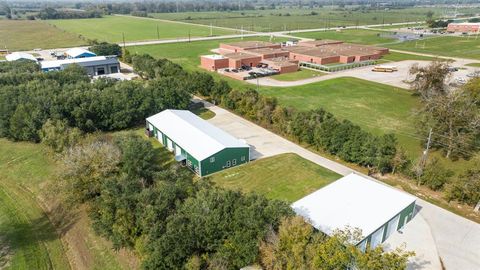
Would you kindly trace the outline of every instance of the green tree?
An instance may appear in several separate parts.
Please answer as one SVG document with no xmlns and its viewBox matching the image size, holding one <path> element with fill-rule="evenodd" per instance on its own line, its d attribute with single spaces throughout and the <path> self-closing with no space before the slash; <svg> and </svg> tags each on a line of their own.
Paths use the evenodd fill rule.
<svg viewBox="0 0 480 270">
<path fill-rule="evenodd" d="M 82 135 L 81 131 L 77 128 L 73 128 L 69 127 L 66 120 L 54 120 L 48 119 L 43 125 L 40 131 L 40 138 L 43 143 L 51 148 L 58 153 L 63 152 L 64 150 L 69 148 L 79 141 Z"/>
<path fill-rule="evenodd" d="M 122 49 L 118 44 L 112 43 L 103 42 L 95 44 L 89 48 L 89 50 L 100 56 L 109 56 L 114 55 L 120 57 L 122 56 Z"/>
</svg>

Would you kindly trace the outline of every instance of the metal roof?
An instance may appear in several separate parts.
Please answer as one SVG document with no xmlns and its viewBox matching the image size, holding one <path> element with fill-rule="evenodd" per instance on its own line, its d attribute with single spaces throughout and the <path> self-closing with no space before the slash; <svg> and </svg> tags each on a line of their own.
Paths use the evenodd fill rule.
<svg viewBox="0 0 480 270">
<path fill-rule="evenodd" d="M 81 48 L 73 48 L 68 50 L 64 53 L 67 54 L 69 56 L 74 58 L 79 56 L 83 54 L 87 54 L 91 55 L 96 56 L 96 54 L 88 50 Z"/>
<path fill-rule="evenodd" d="M 166 110 L 145 119 L 158 129 L 182 148 L 198 160 L 201 161 L 226 148 L 244 148 L 249 146 L 243 142 L 192 113 L 186 110 Z"/>
<path fill-rule="evenodd" d="M 31 60 L 37 62 L 37 59 L 32 55 L 27 53 L 19 52 L 14 52 L 10 54 L 7 54 L 5 57 L 7 61 L 14 61 L 18 60 L 23 59 Z"/>
<path fill-rule="evenodd" d="M 84 67 L 111 64 L 115 64 L 119 63 L 117 58 L 115 57 L 96 56 L 94 57 L 78 58 L 59 60 L 48 61 L 44 61 L 40 62 L 42 70 L 43 69 L 60 68 L 60 67 L 71 64 L 77 64 Z"/>
<path fill-rule="evenodd" d="M 314 227 L 323 232 L 330 235 L 337 229 L 341 230 L 348 226 L 361 229 L 363 237 L 367 237 L 415 201 L 416 197 L 394 188 L 368 179 L 359 175 L 352 173 L 332 183 L 297 201 L 292 204 L 292 208 L 297 214 L 302 216 L 311 223 Z"/>
</svg>

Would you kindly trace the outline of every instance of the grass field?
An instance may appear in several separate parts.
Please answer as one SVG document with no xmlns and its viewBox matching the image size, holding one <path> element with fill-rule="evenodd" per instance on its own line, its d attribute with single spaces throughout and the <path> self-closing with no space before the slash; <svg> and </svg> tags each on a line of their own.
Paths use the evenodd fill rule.
<svg viewBox="0 0 480 270">
<path fill-rule="evenodd" d="M 314 32 L 296 33 L 292 35 L 305 38 L 320 39 L 327 39 L 340 40 L 346 42 L 366 44 L 377 44 L 388 43 L 396 40 L 392 38 L 382 37 L 379 35 L 386 32 L 370 30 L 362 29 L 346 29 L 348 30 L 334 31 L 322 31 Z"/>
<path fill-rule="evenodd" d="M 62 220 L 62 224 L 55 227 L 51 222 L 50 218 L 57 219 L 61 218 L 55 210 L 47 217 L 39 202 L 48 192 L 48 186 L 54 178 L 55 163 L 49 156 L 44 145 L 19 142 L 14 143 L 0 138 L 0 269 L 9 264 L 8 269 L 70 269 L 69 258 L 75 261 L 77 267 L 81 269 L 127 269 L 119 261 L 119 256 L 113 252 L 111 245 L 93 233 L 86 216 Z M 64 240 L 68 242 L 68 250 L 64 248 L 56 230 L 65 233 Z M 85 263 L 83 268 L 74 257 Z"/>
<path fill-rule="evenodd" d="M 387 55 L 383 56 L 379 61 L 380 62 L 391 62 L 407 60 L 411 60 L 428 61 L 432 61 L 436 59 L 435 57 L 431 57 L 418 55 L 408 54 L 391 51 Z"/>
<path fill-rule="evenodd" d="M 271 78 L 282 81 L 294 81 L 312 78 L 320 76 L 326 75 L 326 73 L 318 71 L 307 69 L 300 69 L 299 71 L 290 73 L 286 73 L 272 76 Z"/>
<path fill-rule="evenodd" d="M 265 195 L 269 198 L 284 200 L 290 203 L 295 201 L 310 193 L 340 178 L 341 176 L 320 166 L 302 158 L 295 154 L 283 154 L 254 161 L 247 164 L 229 169 L 213 175 L 211 178 L 217 185 L 230 189 L 239 190 L 246 192 L 254 192 Z"/>
<path fill-rule="evenodd" d="M 40 21 L 14 20 L 0 20 L 0 48 L 6 48 L 11 51 L 24 50 L 30 50 L 36 48 L 42 48 L 46 49 L 51 48 L 60 48 L 76 46 L 86 44 L 87 42 L 79 38 L 77 34 L 68 33 L 52 26 L 44 22 Z"/>
<path fill-rule="evenodd" d="M 467 64 L 467 66 L 476 67 L 480 67 L 480 63 L 471 63 Z"/>
<path fill-rule="evenodd" d="M 123 32 L 126 41 L 157 40 L 160 39 L 171 39 L 189 37 L 205 37 L 210 35 L 210 28 L 205 26 L 200 26 L 155 20 L 148 18 L 117 16 L 107 16 L 103 18 L 89 19 L 48 20 L 49 23 L 56 26 L 60 29 L 73 33 L 81 35 L 88 39 L 94 39 L 111 42 L 121 42 Z M 234 31 L 212 28 L 213 35 L 222 35 L 236 33 Z M 157 26 L 158 28 L 158 36 L 157 33 Z"/>
<path fill-rule="evenodd" d="M 416 52 L 444 56 L 465 58 L 480 59 L 480 37 L 478 40 L 474 37 L 462 37 L 443 36 L 439 37 L 426 38 L 420 41 L 411 41 L 395 44 L 388 45 L 387 47 L 394 49 Z"/>
<path fill-rule="evenodd" d="M 315 8 L 303 7 L 305 8 L 286 8 L 270 10 L 248 10 L 228 12 L 192 12 L 164 13 L 148 14 L 151 16 L 162 19 L 183 21 L 208 25 L 213 25 L 241 29 L 256 31 L 277 31 L 331 27 L 355 25 L 377 24 L 412 21 L 420 21 L 426 19 L 426 12 L 431 10 L 435 12 L 434 17 L 442 16 L 446 9 L 433 7 L 425 8 L 418 7 L 414 8 L 387 10 L 368 10 L 362 11 L 342 10 L 332 9 L 331 7 Z M 472 13 L 479 8 L 464 8 L 462 12 Z"/>
</svg>

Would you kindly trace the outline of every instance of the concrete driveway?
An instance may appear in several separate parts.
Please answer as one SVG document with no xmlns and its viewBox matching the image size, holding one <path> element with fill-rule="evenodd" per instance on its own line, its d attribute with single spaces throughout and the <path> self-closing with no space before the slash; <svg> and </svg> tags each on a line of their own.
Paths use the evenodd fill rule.
<svg viewBox="0 0 480 270">
<path fill-rule="evenodd" d="M 386 248 L 390 249 L 404 244 L 408 250 L 416 251 L 416 255 L 409 264 L 409 269 L 441 269 L 440 258 L 446 270 L 454 269 L 471 270 L 480 269 L 480 225 L 418 198 L 417 203 L 417 213 L 414 219 L 399 233 L 394 234 L 385 244 Z M 340 174 L 345 175 L 353 172 L 361 174 L 337 162 L 323 157 L 285 139 L 224 109 L 196 98 L 195 102 L 203 102 L 205 106 L 216 114 L 209 122 L 238 138 L 246 140 L 253 148 L 253 160 L 283 153 L 295 153 L 304 158 Z"/>
</svg>

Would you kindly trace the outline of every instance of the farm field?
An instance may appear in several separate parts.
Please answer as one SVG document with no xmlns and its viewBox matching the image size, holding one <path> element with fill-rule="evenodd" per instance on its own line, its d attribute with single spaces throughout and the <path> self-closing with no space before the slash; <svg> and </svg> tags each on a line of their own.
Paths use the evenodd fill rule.
<svg viewBox="0 0 480 270">
<path fill-rule="evenodd" d="M 123 42 L 122 32 L 125 36 L 125 41 L 137 41 L 148 40 L 169 39 L 182 38 L 190 36 L 193 37 L 203 37 L 210 36 L 210 28 L 205 26 L 190 25 L 173 22 L 168 22 L 147 18 L 120 16 L 105 16 L 104 18 L 86 19 L 48 20 L 48 23 L 68 32 L 83 36 L 87 39 L 111 42 Z M 213 35 L 219 35 L 234 34 L 234 31 L 212 28 Z M 158 27 L 158 36 L 157 33 L 157 25 Z"/>
<path fill-rule="evenodd" d="M 43 145 L 23 142 L 12 142 L 0 138 L 0 193 L 0 247 L 0 269 L 8 265 L 7 269 L 70 269 L 69 259 L 75 261 L 76 266 L 85 269 L 127 269 L 132 267 L 122 264 L 120 256 L 113 252 L 111 244 L 94 234 L 86 215 L 72 211 L 73 217 L 64 218 L 60 212 L 55 209 L 47 216 L 43 207 L 39 204 L 48 194 L 49 186 L 54 177 L 55 163 Z M 69 243 L 67 250 L 63 245 L 57 232 L 65 233 L 62 238 Z M 51 220 L 55 220 L 60 223 L 54 226 Z M 45 207 L 55 207 L 52 205 L 45 205 Z"/>
<path fill-rule="evenodd" d="M 220 172 L 211 176 L 211 179 L 218 185 L 229 189 L 240 190 L 244 192 L 255 192 L 264 195 L 269 198 L 274 199 L 284 200 L 291 203 L 316 190 L 340 178 L 341 176 L 320 166 L 302 158 L 295 154 L 283 154 L 254 161 L 250 163 Z"/>
<path fill-rule="evenodd" d="M 316 32 L 294 33 L 293 35 L 298 37 L 316 39 L 327 39 L 340 40 L 345 42 L 365 44 L 369 44 L 371 45 L 387 43 L 394 42 L 396 39 L 386 37 L 382 37 L 379 35 L 387 33 L 386 32 L 363 29 L 345 29 L 347 30 L 335 31 L 320 31 Z"/>
<path fill-rule="evenodd" d="M 451 57 L 467 58 L 476 59 L 480 59 L 480 39 L 476 39 L 474 36 L 470 37 L 463 37 L 442 36 L 438 37 L 434 37 L 416 41 L 409 41 L 401 43 L 388 45 L 387 47 L 394 49 L 423 53 Z"/>
<path fill-rule="evenodd" d="M 322 72 L 303 68 L 299 70 L 300 71 L 290 73 L 286 73 L 272 76 L 271 78 L 274 79 L 282 81 L 294 81 L 316 77 L 326 75 L 327 73 Z"/>
<path fill-rule="evenodd" d="M 79 38 L 77 34 L 68 33 L 41 21 L 17 20 L 0 20 L 0 48 L 6 48 L 11 51 L 26 50 L 31 50 L 35 48 L 41 48 L 45 49 L 70 47 L 87 44 L 86 41 Z"/>
<path fill-rule="evenodd" d="M 207 25 L 211 25 L 240 29 L 255 31 L 279 31 L 303 29 L 312 29 L 317 28 L 376 24 L 415 21 L 421 21 L 426 19 L 426 13 L 430 10 L 434 12 L 434 17 L 438 17 L 444 14 L 445 8 L 419 8 L 421 7 L 393 10 L 367 10 L 363 11 L 341 10 L 334 9 L 330 7 L 318 8 L 313 8 L 306 7 L 302 8 L 292 8 L 257 10 L 248 10 L 229 12 L 190 12 L 168 13 L 153 13 L 148 15 L 160 19 L 183 21 Z M 475 12 L 476 8 L 472 9 L 461 9 L 470 13 Z"/>
</svg>

